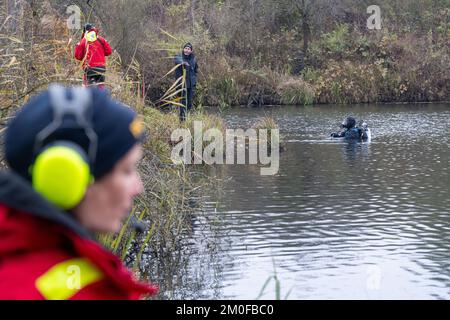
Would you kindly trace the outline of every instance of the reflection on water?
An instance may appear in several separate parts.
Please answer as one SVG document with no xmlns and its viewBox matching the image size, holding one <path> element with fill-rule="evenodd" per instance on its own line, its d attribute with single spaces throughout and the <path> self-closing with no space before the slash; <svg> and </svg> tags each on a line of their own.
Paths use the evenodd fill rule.
<svg viewBox="0 0 450 320">
<path fill-rule="evenodd" d="M 172 272 L 173 277 L 161 268 L 165 276 L 175 280 L 166 286 L 165 297 L 178 298 L 212 298 L 253 299 L 257 297 L 266 279 L 273 274 L 275 268 L 281 283 L 282 296 L 292 289 L 288 299 L 359 299 L 391 299 L 450 298 L 450 188 L 449 183 L 450 105 L 426 105 L 422 106 L 371 106 L 306 108 L 292 107 L 257 109 L 233 109 L 225 116 L 230 128 L 245 128 L 256 122 L 259 117 L 270 115 L 277 119 L 287 147 L 280 157 L 280 170 L 276 176 L 260 176 L 257 166 L 235 165 L 216 168 L 212 174 L 225 180 L 221 189 L 204 196 L 206 203 L 204 212 L 199 212 L 193 220 L 193 231 L 187 235 L 181 248 L 171 254 L 181 259 Z M 372 143 L 351 143 L 329 140 L 328 135 L 350 112 L 359 119 L 364 118 L 372 129 Z M 276 295 L 272 285 L 267 288 L 263 298 L 273 299 Z"/>
</svg>

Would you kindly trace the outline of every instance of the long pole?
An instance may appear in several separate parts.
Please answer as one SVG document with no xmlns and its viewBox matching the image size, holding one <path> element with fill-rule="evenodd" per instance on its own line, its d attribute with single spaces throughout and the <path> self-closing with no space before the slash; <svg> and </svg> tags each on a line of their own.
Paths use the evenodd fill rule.
<svg viewBox="0 0 450 320">
<path fill-rule="evenodd" d="M 187 96 L 186 79 L 186 69 L 183 65 L 183 75 L 182 84 L 184 99 L 184 105 L 183 103 L 184 113 L 183 113 L 186 117 L 187 113 Z"/>
</svg>

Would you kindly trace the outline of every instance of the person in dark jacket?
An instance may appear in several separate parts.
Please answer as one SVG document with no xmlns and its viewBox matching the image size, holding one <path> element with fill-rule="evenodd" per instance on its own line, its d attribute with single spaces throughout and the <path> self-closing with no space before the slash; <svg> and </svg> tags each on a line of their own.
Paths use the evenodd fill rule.
<svg viewBox="0 0 450 320">
<path fill-rule="evenodd" d="M 350 116 L 345 119 L 344 120 L 340 126 L 342 130 L 341 131 L 336 133 L 332 133 L 331 136 L 335 138 L 341 138 L 346 136 L 346 133 L 349 133 L 351 129 L 355 127 L 356 125 L 356 119 Z"/>
<path fill-rule="evenodd" d="M 97 85 L 101 88 L 104 88 L 106 65 L 106 57 L 112 55 L 112 48 L 106 39 L 98 35 L 98 30 L 92 24 L 86 24 L 83 31 L 81 39 L 76 45 L 74 54 L 76 59 L 82 62 L 82 67 L 84 71 L 83 82 L 84 86 Z"/>
<path fill-rule="evenodd" d="M 8 125 L 5 140 L 5 157 L 10 169 L 0 173 L 0 299 L 38 300 L 117 299 L 136 299 L 157 293 L 157 287 L 148 283 L 138 282 L 119 259 L 96 241 L 95 233 L 109 234 L 119 231 L 132 206 L 134 197 L 144 190 L 136 166 L 142 154 L 140 143 L 143 138 L 142 126 L 133 110 L 111 99 L 105 91 L 94 88 L 69 88 L 53 85 L 46 91 L 33 98 L 22 108 Z"/>
<path fill-rule="evenodd" d="M 186 43 L 184 46 L 182 51 L 179 55 L 175 56 L 175 64 L 181 66 L 175 70 L 175 74 L 176 80 L 183 76 L 183 70 L 185 70 L 185 92 L 181 93 L 183 94 L 182 103 L 184 107 L 180 107 L 180 120 L 185 121 L 187 113 L 193 108 L 193 101 L 197 82 L 198 66 L 196 58 L 193 52 L 193 47 L 191 43 Z"/>
<path fill-rule="evenodd" d="M 331 136 L 333 138 L 343 138 L 347 140 L 364 140 L 364 141 L 368 139 L 367 133 L 365 129 L 356 126 L 356 119 L 350 116 L 349 116 L 342 122 L 341 126 L 340 126 L 342 130 L 340 132 L 332 133 Z"/>
</svg>

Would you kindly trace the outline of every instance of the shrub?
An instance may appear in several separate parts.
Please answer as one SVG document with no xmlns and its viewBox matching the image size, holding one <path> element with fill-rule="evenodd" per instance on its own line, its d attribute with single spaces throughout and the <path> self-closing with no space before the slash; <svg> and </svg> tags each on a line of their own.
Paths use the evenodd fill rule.
<svg viewBox="0 0 450 320">
<path fill-rule="evenodd" d="M 280 99 L 283 104 L 302 105 L 309 105 L 313 103 L 315 98 L 315 93 L 313 87 L 306 82 L 301 78 L 288 77 L 288 78 L 282 80 L 277 88 L 277 93 L 280 97 Z"/>
</svg>

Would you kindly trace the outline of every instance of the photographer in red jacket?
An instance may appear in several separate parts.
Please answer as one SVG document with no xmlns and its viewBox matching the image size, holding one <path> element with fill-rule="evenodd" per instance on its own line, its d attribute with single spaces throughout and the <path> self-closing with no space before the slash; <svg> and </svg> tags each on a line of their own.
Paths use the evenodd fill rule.
<svg viewBox="0 0 450 320">
<path fill-rule="evenodd" d="M 143 296 L 156 294 L 158 288 L 150 284 L 137 282 L 119 259 L 96 241 L 95 234 L 105 234 L 118 233 L 133 206 L 133 198 L 143 191 L 143 185 L 136 167 L 142 155 L 141 142 L 144 136 L 140 122 L 131 109 L 110 98 L 104 90 L 83 87 L 69 88 L 53 85 L 48 90 L 31 99 L 8 125 L 5 138 L 5 158 L 11 170 L 0 172 L 0 299 L 40 300 L 105 299 L 137 299 Z"/>
<path fill-rule="evenodd" d="M 82 39 L 76 44 L 75 51 L 75 59 L 82 61 L 82 66 L 84 73 L 83 82 L 85 86 L 94 85 L 99 85 L 100 88 L 104 88 L 106 65 L 106 61 L 105 57 L 111 55 L 112 51 L 110 44 L 102 37 L 98 35 L 98 31 L 92 24 L 86 24 L 83 30 Z"/>
</svg>

